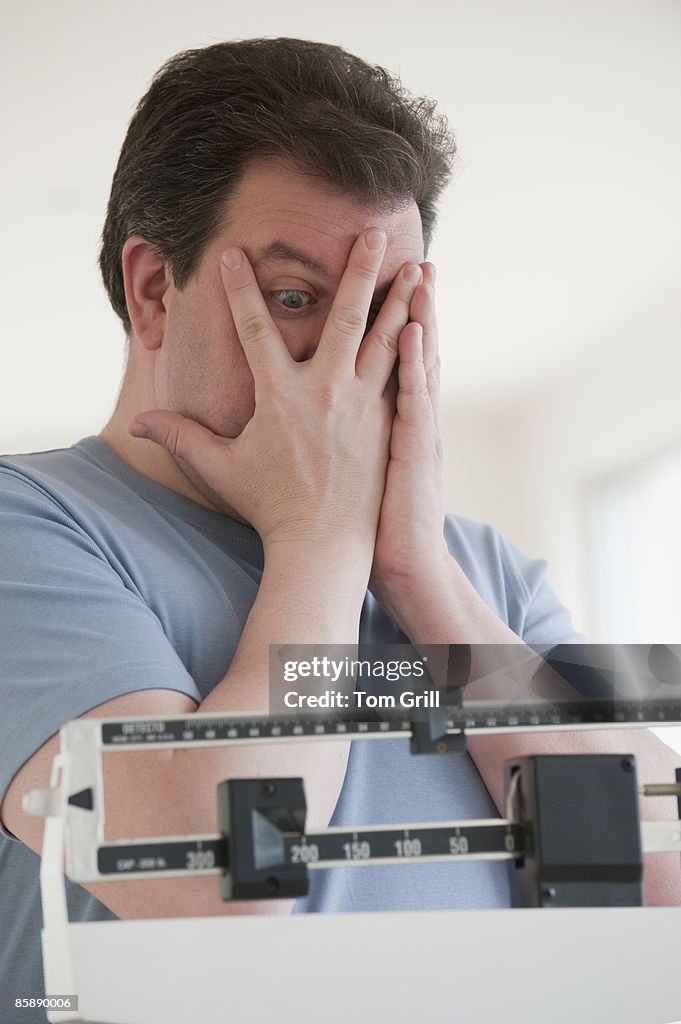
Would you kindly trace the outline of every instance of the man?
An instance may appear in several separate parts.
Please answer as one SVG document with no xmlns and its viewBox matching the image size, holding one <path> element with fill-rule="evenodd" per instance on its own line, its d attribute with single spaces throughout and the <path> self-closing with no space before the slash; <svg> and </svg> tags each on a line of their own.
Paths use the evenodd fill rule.
<svg viewBox="0 0 681 1024">
<path fill-rule="evenodd" d="M 438 360 L 434 266 L 426 260 L 438 197 L 448 180 L 455 145 L 432 104 L 408 96 L 390 76 L 335 47 L 290 38 L 220 44 L 178 55 L 161 69 L 132 119 L 114 178 L 100 258 L 105 285 L 130 341 L 126 373 L 114 414 L 100 433 L 64 450 L 5 457 L 0 463 L 2 486 L 2 679 L 0 906 L 8 942 L 0 956 L 1 990 L 40 992 L 38 871 L 42 824 L 21 811 L 22 793 L 47 784 L 59 726 L 72 717 L 183 714 L 266 709 L 269 644 L 374 642 L 528 644 L 568 642 L 579 638 L 545 578 L 546 563 L 530 560 L 489 526 L 442 513 L 437 407 Z M 105 763 L 107 822 L 113 837 L 215 831 L 215 783 L 232 775 L 299 775 L 305 777 L 310 827 L 384 821 L 493 816 L 501 805 L 502 760 L 527 749 L 620 749 L 640 755 L 642 774 L 668 779 L 673 755 L 652 736 L 594 734 L 569 738 L 479 738 L 470 742 L 471 757 L 410 758 L 405 742 L 311 744 L 118 755 Z M 490 861 L 318 873 L 296 911 L 505 906 L 508 902 L 505 867 Z M 224 904 L 213 877 L 67 885 L 72 920 L 289 911 L 290 903 Z M 649 875 L 660 903 L 679 897 L 674 868 Z"/>
</svg>

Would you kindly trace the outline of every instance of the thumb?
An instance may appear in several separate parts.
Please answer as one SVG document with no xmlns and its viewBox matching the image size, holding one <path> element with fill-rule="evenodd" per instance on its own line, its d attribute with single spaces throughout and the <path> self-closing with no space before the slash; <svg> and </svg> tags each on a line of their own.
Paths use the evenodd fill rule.
<svg viewBox="0 0 681 1024">
<path fill-rule="evenodd" d="M 185 463 L 204 476 L 210 478 L 216 455 L 220 454 L 224 460 L 226 448 L 232 443 L 232 439 L 221 437 L 192 419 L 175 412 L 164 410 L 155 410 L 145 412 L 135 417 L 129 428 L 130 434 L 136 437 L 148 439 L 167 450 L 177 460 Z"/>
</svg>

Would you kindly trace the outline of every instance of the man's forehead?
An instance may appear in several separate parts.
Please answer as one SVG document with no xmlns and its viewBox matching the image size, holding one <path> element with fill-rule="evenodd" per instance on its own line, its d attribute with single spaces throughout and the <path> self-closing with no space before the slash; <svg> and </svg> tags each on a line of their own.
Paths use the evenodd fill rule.
<svg viewBox="0 0 681 1024">
<path fill-rule="evenodd" d="M 233 244 L 242 245 L 254 266 L 270 266 L 296 264 L 329 284 L 338 282 L 345 268 L 351 249 L 359 234 L 370 227 L 380 227 L 387 232 L 387 249 L 379 276 L 382 280 L 389 271 L 392 277 L 405 262 L 422 262 L 424 249 L 420 212 L 415 202 L 409 201 L 393 212 L 377 212 L 321 179 L 298 171 L 278 162 L 264 161 L 250 168 L 239 183 L 228 206 L 228 233 Z"/>
<path fill-rule="evenodd" d="M 337 284 L 347 264 L 347 259 L 356 235 L 342 248 L 342 266 L 338 265 L 338 261 L 334 253 L 331 261 L 327 260 L 325 246 L 312 246 L 310 251 L 290 242 L 285 238 L 277 238 L 251 248 L 250 259 L 255 268 L 296 264 L 322 280 L 329 285 Z M 387 271 L 393 270 L 392 277 L 404 262 L 420 262 L 420 254 L 414 250 L 419 248 L 413 239 L 406 237 L 404 247 L 390 247 L 379 273 L 379 278 L 384 278 Z M 405 254 L 401 259 L 400 252 Z"/>
</svg>

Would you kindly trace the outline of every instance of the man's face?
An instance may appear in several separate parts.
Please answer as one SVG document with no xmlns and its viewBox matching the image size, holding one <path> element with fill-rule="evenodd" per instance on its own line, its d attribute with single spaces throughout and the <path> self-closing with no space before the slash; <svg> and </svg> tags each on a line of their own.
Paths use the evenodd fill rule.
<svg viewBox="0 0 681 1024">
<path fill-rule="evenodd" d="M 403 263 L 424 261 L 421 217 L 414 201 L 400 213 L 377 215 L 318 179 L 311 178 L 272 158 L 252 164 L 230 201 L 223 231 L 208 244 L 196 276 L 180 291 L 171 284 L 164 298 L 167 313 L 162 345 L 157 354 L 154 377 L 158 407 L 181 412 L 224 436 L 237 436 L 252 416 L 254 408 L 254 382 L 235 328 L 221 275 L 220 255 L 229 245 L 240 245 L 250 261 L 271 316 L 295 361 L 306 360 L 314 354 L 355 240 L 362 231 L 374 225 L 387 233 L 385 256 L 378 277 L 368 327 Z M 295 257 L 292 249 L 318 265 L 308 266 Z"/>
</svg>

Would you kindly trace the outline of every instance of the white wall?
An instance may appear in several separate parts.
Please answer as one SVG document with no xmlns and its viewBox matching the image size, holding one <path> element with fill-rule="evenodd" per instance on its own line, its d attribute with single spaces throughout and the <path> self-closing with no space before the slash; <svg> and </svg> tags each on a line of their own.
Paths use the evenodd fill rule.
<svg viewBox="0 0 681 1024">
<path fill-rule="evenodd" d="M 589 603 L 587 542 L 585 516 L 589 483 L 681 439 L 681 308 L 675 296 L 671 296 L 668 305 L 642 311 L 637 321 L 622 325 L 621 337 L 613 338 L 605 350 L 599 349 L 593 358 L 583 358 L 570 372 L 550 380 L 511 404 L 457 410 L 450 405 L 442 413 L 447 458 L 446 485 L 447 509 L 494 523 L 530 555 L 550 560 L 550 579 L 564 602 L 572 609 L 577 626 L 587 632 L 592 642 L 611 642 L 613 638 L 593 635 Z"/>
</svg>

